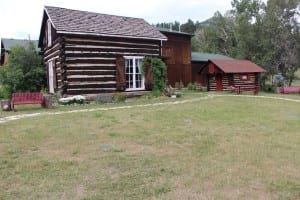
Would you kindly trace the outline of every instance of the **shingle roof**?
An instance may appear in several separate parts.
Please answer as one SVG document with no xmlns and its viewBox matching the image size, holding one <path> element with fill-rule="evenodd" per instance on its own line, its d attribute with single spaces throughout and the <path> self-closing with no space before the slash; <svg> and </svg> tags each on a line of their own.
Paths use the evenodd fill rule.
<svg viewBox="0 0 300 200">
<path fill-rule="evenodd" d="M 226 73 L 252 73 L 265 72 L 265 70 L 259 66 L 252 62 L 247 60 L 218 60 L 214 59 L 216 60 L 209 60 L 213 63 L 219 68 Z"/>
<path fill-rule="evenodd" d="M 46 6 L 45 10 L 53 25 L 57 32 L 64 32 L 78 34 L 104 35 L 115 36 L 124 36 L 136 38 L 143 38 L 159 40 L 165 40 L 168 38 L 162 34 L 143 19 L 111 15 L 97 13 L 84 11 L 74 10 L 62 8 Z"/>
<path fill-rule="evenodd" d="M 33 42 L 36 49 L 37 50 L 39 50 L 38 45 L 38 41 L 36 40 L 28 40 L 16 39 L 12 39 L 2 38 L 1 41 L 3 45 L 4 50 L 6 51 L 10 51 L 12 47 L 17 45 L 25 47 L 27 47 L 29 43 L 29 41 Z"/>
<path fill-rule="evenodd" d="M 192 52 L 192 61 L 199 62 L 208 62 L 208 60 L 215 59 L 229 60 L 233 60 L 234 59 L 223 55 L 217 54 L 204 53 L 198 52 Z"/>
</svg>

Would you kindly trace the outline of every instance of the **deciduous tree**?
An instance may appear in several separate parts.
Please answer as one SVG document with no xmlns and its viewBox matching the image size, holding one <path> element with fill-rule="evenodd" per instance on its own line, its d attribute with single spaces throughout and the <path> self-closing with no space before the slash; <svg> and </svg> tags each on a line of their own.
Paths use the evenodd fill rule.
<svg viewBox="0 0 300 200">
<path fill-rule="evenodd" d="M 44 80 L 45 76 L 44 69 L 41 63 L 41 56 L 37 52 L 32 42 L 29 42 L 27 47 L 19 46 L 13 46 L 9 55 L 8 63 L 0 69 L 0 80 L 3 85 L 8 91 L 10 94 L 13 92 L 39 91 L 44 85 Z"/>
</svg>

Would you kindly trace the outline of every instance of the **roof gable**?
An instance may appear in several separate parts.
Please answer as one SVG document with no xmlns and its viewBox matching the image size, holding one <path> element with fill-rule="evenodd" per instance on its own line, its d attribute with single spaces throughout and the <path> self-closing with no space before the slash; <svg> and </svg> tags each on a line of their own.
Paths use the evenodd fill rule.
<svg viewBox="0 0 300 200">
<path fill-rule="evenodd" d="M 224 72 L 227 73 L 254 73 L 265 72 L 265 70 L 259 66 L 252 62 L 247 60 L 219 60 L 215 59 L 209 61 L 213 63 Z"/>
<path fill-rule="evenodd" d="M 167 37 L 162 34 L 143 19 L 103 14 L 96 13 L 55 7 L 46 6 L 45 11 L 52 23 L 54 27 L 58 33 L 84 34 L 95 35 L 100 35 L 120 37 L 127 37 L 148 39 L 159 40 L 167 40 Z"/>
</svg>

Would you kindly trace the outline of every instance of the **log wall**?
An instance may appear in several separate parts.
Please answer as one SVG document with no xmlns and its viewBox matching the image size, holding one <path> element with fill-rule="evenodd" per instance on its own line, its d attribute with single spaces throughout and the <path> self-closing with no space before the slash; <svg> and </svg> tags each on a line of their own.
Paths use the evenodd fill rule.
<svg viewBox="0 0 300 200">
<path fill-rule="evenodd" d="M 161 47 L 160 41 L 136 39 L 117 38 L 109 37 L 101 37 L 70 35 L 58 35 L 57 39 L 55 40 L 50 48 L 46 47 L 44 51 L 44 63 L 47 63 L 51 59 L 55 59 L 55 73 L 57 89 L 55 90 L 67 95 L 88 94 L 93 94 L 110 92 L 114 92 L 117 90 L 116 69 L 117 58 L 125 56 L 160 56 Z"/>
<path fill-rule="evenodd" d="M 228 91 L 230 90 L 230 86 L 239 87 L 239 86 L 244 87 L 249 87 L 258 86 L 258 73 L 251 73 L 247 74 L 249 78 L 248 80 L 241 80 L 240 76 L 244 74 L 222 74 L 222 79 L 223 91 Z M 216 91 L 216 84 L 217 86 L 216 80 L 214 75 L 208 75 L 208 90 L 211 91 Z"/>
</svg>

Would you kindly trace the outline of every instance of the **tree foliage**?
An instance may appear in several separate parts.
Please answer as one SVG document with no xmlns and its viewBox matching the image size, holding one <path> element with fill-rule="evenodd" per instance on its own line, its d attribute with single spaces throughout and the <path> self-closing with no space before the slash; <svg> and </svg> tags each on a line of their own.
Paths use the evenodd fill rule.
<svg viewBox="0 0 300 200">
<path fill-rule="evenodd" d="M 10 52 L 7 65 L 3 66 L 0 70 L 0 80 L 5 88 L 10 94 L 14 92 L 27 92 L 40 91 L 44 84 L 44 77 L 45 75 L 43 66 L 41 64 L 41 56 L 37 52 L 32 42 L 29 42 L 27 47 L 20 46 L 16 46 L 12 47 L 11 52 Z"/>
<path fill-rule="evenodd" d="M 252 61 L 261 65 L 272 75 L 280 73 L 285 77 L 290 85 L 295 77 L 295 72 L 300 68 L 300 26 L 298 21 L 300 18 L 300 0 L 269 0 L 266 5 L 260 0 L 233 0 L 232 5 L 233 9 L 224 15 L 218 12 L 214 16 L 211 20 L 211 25 L 203 25 L 198 26 L 193 41 L 193 50 L 214 53 L 218 53 L 230 56 L 236 58 L 252 60 Z"/>
</svg>

